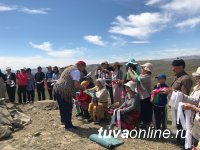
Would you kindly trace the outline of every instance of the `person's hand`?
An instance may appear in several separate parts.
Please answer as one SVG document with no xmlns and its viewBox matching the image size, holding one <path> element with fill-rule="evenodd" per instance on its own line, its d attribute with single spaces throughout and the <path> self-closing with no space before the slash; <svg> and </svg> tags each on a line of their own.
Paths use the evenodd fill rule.
<svg viewBox="0 0 200 150">
<path fill-rule="evenodd" d="M 168 88 L 166 91 L 162 91 L 161 94 L 171 94 L 174 90 L 172 88 Z"/>
<path fill-rule="evenodd" d="M 182 107 L 183 107 L 184 110 L 188 110 L 193 108 L 193 105 L 189 103 L 183 103 Z"/>
<path fill-rule="evenodd" d="M 198 149 L 194 146 L 192 146 L 192 150 L 196 150 Z"/>
<path fill-rule="evenodd" d="M 129 74 L 132 73 L 132 70 L 130 66 L 128 69 L 128 72 Z"/>
</svg>

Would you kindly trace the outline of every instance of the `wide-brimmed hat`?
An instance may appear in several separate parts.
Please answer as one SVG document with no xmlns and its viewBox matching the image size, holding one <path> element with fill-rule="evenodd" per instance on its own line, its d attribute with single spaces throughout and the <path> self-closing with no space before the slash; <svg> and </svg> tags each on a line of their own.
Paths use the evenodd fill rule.
<svg viewBox="0 0 200 150">
<path fill-rule="evenodd" d="M 124 66 L 118 62 L 114 62 L 113 65 L 114 66 Z"/>
<path fill-rule="evenodd" d="M 131 91 L 136 91 L 137 84 L 135 82 L 131 81 L 127 82 L 126 84 L 123 84 L 131 89 Z"/>
<path fill-rule="evenodd" d="M 106 83 L 104 79 L 100 78 L 96 80 L 96 82 L 100 82 L 103 87 L 107 84 Z"/>
<path fill-rule="evenodd" d="M 198 67 L 196 72 L 192 73 L 192 76 L 196 77 L 200 77 L 200 67 Z"/>
<path fill-rule="evenodd" d="M 152 73 L 153 69 L 153 65 L 150 63 L 146 63 L 140 66 L 143 68 L 143 69 Z"/>
<path fill-rule="evenodd" d="M 22 67 L 22 68 L 19 69 L 21 70 L 26 70 L 26 67 Z"/>
<path fill-rule="evenodd" d="M 65 68 L 62 64 L 60 67 L 60 69 L 64 69 Z"/>
<path fill-rule="evenodd" d="M 136 59 L 133 59 L 129 61 L 126 63 L 126 67 L 127 66 L 130 64 L 137 65 L 138 63 L 134 60 Z"/>
<path fill-rule="evenodd" d="M 7 66 L 6 71 L 11 70 L 11 69 L 12 68 L 8 67 Z"/>
</svg>

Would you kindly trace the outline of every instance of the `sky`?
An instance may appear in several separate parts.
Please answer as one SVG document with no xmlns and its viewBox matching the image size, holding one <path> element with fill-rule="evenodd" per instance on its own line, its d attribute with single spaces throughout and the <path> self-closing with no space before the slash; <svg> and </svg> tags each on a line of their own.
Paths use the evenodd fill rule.
<svg viewBox="0 0 200 150">
<path fill-rule="evenodd" d="M 22 67 L 29 67 L 33 68 L 39 66 L 57 65 L 57 66 L 74 64 L 77 60 L 83 60 L 88 64 L 99 63 L 106 60 L 111 63 L 116 61 L 125 62 L 131 59 L 140 60 L 158 59 L 194 55 L 199 55 L 200 47 L 200 0 L 36 0 L 0 0 L 0 67 L 2 70 L 9 66 L 14 69 L 18 69 Z"/>
</svg>

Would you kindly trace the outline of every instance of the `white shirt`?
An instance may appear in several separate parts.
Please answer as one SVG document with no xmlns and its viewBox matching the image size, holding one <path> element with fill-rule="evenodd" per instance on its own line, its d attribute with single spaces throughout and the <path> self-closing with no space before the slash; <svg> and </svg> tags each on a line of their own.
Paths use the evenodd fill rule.
<svg viewBox="0 0 200 150">
<path fill-rule="evenodd" d="M 70 73 L 71 76 L 74 81 L 80 81 L 80 78 L 81 74 L 79 70 L 72 70 Z"/>
</svg>

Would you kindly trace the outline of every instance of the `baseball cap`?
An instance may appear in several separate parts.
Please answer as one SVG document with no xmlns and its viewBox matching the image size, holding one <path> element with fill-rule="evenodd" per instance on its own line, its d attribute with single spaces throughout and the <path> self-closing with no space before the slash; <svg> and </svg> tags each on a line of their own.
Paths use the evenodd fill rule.
<svg viewBox="0 0 200 150">
<path fill-rule="evenodd" d="M 157 77 L 154 78 L 161 79 L 166 79 L 166 75 L 164 73 L 160 73 Z"/>
<path fill-rule="evenodd" d="M 79 61 L 75 64 L 78 65 L 86 66 L 86 63 L 83 61 Z"/>
</svg>

